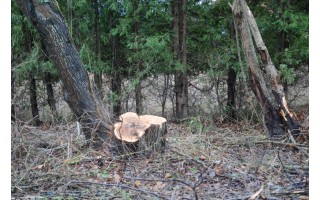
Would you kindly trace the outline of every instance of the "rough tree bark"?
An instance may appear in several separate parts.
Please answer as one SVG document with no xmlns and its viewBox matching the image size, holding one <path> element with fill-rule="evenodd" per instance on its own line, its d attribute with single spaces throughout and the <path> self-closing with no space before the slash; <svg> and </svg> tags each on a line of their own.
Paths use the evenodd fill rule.
<svg viewBox="0 0 320 200">
<path fill-rule="evenodd" d="M 174 58 L 176 62 L 180 62 L 183 68 L 180 72 L 175 73 L 175 82 L 176 104 L 176 119 L 182 119 L 187 117 L 188 111 L 188 90 L 187 67 L 186 44 L 186 0 L 173 0 L 173 14 L 174 20 L 173 18 L 174 30 Z"/>
<path fill-rule="evenodd" d="M 284 135 L 286 129 L 290 130 L 293 135 L 297 135 L 300 131 L 298 122 L 294 118 L 293 114 L 290 112 L 286 102 L 285 96 L 279 75 L 271 60 L 270 56 L 261 36 L 254 18 L 249 8 L 244 0 L 235 0 L 232 6 L 232 9 L 235 16 L 237 27 L 240 29 L 241 35 L 242 46 L 244 50 L 246 61 L 249 67 L 249 71 L 251 76 L 251 87 L 263 111 L 266 128 L 271 136 Z M 260 66 L 252 38 L 253 37 L 259 53 L 261 62 L 262 65 L 266 74 L 265 77 L 259 66 Z"/>
<path fill-rule="evenodd" d="M 104 110 L 95 92 L 91 92 L 91 88 L 89 84 L 89 79 L 79 55 L 70 37 L 66 23 L 55 1 L 43 2 L 35 0 L 16 0 L 18 6 L 22 11 L 32 22 L 37 31 L 40 33 L 40 37 L 50 58 L 57 68 L 64 87 L 64 97 L 72 111 L 78 118 L 83 127 L 84 133 L 87 139 L 93 139 L 94 144 L 100 143 L 101 139 L 106 140 L 110 139 L 109 134 L 112 129 L 112 123 L 108 117 L 108 113 Z"/>
</svg>

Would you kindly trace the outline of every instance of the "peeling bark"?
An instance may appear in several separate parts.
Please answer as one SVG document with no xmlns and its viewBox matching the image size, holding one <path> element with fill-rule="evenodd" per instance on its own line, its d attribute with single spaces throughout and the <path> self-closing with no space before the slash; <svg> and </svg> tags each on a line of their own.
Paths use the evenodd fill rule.
<svg viewBox="0 0 320 200">
<path fill-rule="evenodd" d="M 245 54 L 246 61 L 249 67 L 249 71 L 251 76 L 251 87 L 263 111 L 265 119 L 265 124 L 268 131 L 271 136 L 280 135 L 284 135 L 286 129 L 290 130 L 292 134 L 297 135 L 300 131 L 298 122 L 294 119 L 294 115 L 289 110 L 285 97 L 284 91 L 280 79 L 280 77 L 276 69 L 271 60 L 271 58 L 263 41 L 252 13 L 244 0 L 235 0 L 232 7 L 233 12 L 235 16 L 237 25 L 241 31 L 241 38 L 242 44 Z M 260 68 L 260 64 L 257 57 L 252 38 L 253 37 L 260 56 L 260 60 L 266 74 L 265 76 Z"/>
</svg>

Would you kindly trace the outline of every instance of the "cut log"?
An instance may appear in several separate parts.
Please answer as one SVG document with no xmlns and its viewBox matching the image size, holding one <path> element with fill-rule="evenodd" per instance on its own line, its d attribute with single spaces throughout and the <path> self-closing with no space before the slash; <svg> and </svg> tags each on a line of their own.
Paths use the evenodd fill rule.
<svg viewBox="0 0 320 200">
<path fill-rule="evenodd" d="M 156 152 L 163 152 L 165 147 L 165 136 L 167 132 L 166 124 L 166 120 L 165 118 L 152 115 L 146 115 L 138 116 L 136 113 L 130 112 L 123 114 L 119 117 L 120 122 L 114 123 L 114 134 L 116 138 L 118 143 L 122 145 L 122 149 L 126 152 L 130 151 L 133 152 L 144 152 L 142 153 L 149 152 L 147 153 Z"/>
</svg>

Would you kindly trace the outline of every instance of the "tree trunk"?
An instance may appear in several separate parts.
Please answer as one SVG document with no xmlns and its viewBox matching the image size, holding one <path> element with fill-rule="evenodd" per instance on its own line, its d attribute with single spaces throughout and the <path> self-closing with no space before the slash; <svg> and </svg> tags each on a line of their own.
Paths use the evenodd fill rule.
<svg viewBox="0 0 320 200">
<path fill-rule="evenodd" d="M 111 89 L 113 98 L 112 101 L 113 117 L 118 117 L 121 113 L 122 108 L 121 105 L 121 96 L 122 98 L 121 90 L 122 92 L 121 86 L 122 82 L 122 78 L 120 70 L 119 56 L 118 54 L 120 42 L 120 38 L 117 34 L 116 36 L 110 36 L 111 50 L 111 57 L 110 59 L 111 63 L 111 67 L 113 70 L 113 75 L 111 78 Z"/>
<path fill-rule="evenodd" d="M 99 5 L 99 1 L 97 0 L 93 0 L 94 10 L 95 15 L 94 20 L 95 28 L 95 44 L 96 62 L 96 67 L 100 68 L 99 67 L 101 63 L 101 44 L 100 33 L 100 29 Z M 103 95 L 102 90 L 102 74 L 98 69 L 98 72 L 94 72 L 94 80 L 95 86 L 96 86 L 100 96 L 102 96 Z"/>
<path fill-rule="evenodd" d="M 235 0 L 233 6 L 233 10 L 236 20 L 237 26 L 240 27 L 242 44 L 245 54 L 246 61 L 249 67 L 251 78 L 251 87 L 263 111 L 265 120 L 265 124 L 270 136 L 284 135 L 286 127 L 291 133 L 295 135 L 299 133 L 299 125 L 288 108 L 283 90 L 283 86 L 281 85 L 280 78 L 272 62 L 266 46 L 264 44 L 256 23 L 250 10 L 244 0 Z M 262 72 L 259 67 L 259 64 L 252 39 L 253 35 L 260 57 L 263 66 L 266 73 L 266 78 L 264 77 Z"/>
<path fill-rule="evenodd" d="M 122 68 L 120 61 L 120 36 L 118 35 L 114 35 L 110 34 L 109 40 L 110 46 L 110 57 L 109 57 L 111 69 L 112 69 L 112 73 L 110 77 L 111 79 L 111 85 L 112 101 L 112 105 L 113 117 L 116 119 L 121 114 L 122 110 L 121 102 L 122 98 L 122 83 L 121 66 Z M 110 11 L 108 15 L 108 18 L 110 26 L 109 28 L 111 29 L 116 27 L 116 13 Z"/>
<path fill-rule="evenodd" d="M 162 93 L 161 102 L 162 113 L 162 117 L 165 117 L 165 108 L 168 92 L 169 82 L 169 78 L 170 78 L 168 74 L 165 74 L 164 77 L 164 84 Z"/>
<path fill-rule="evenodd" d="M 219 89 L 220 87 L 220 78 L 218 77 L 217 76 L 216 81 L 215 88 L 216 96 L 219 108 L 220 111 L 222 111 L 222 106 L 223 108 L 222 103 L 220 99 Z"/>
<path fill-rule="evenodd" d="M 30 74 L 29 76 L 29 80 L 30 102 L 32 114 L 34 124 L 37 126 L 40 126 L 41 124 L 41 122 L 39 118 L 39 113 L 37 99 L 36 85 L 36 81 L 34 77 Z"/>
<path fill-rule="evenodd" d="M 181 63 L 182 67 L 183 67 L 181 71 L 175 73 L 175 82 L 176 104 L 176 117 L 178 120 L 187 117 L 188 111 L 188 90 L 187 67 L 186 44 L 186 0 L 174 0 L 173 3 L 174 28 L 174 58 L 177 63 Z"/>
<path fill-rule="evenodd" d="M 12 122 L 16 121 L 16 117 L 15 106 L 15 100 L 14 95 L 15 97 L 14 93 L 15 95 L 15 80 L 12 75 L 11 73 L 11 121 L 14 121 Z"/>
<path fill-rule="evenodd" d="M 112 106 L 113 112 L 113 117 L 117 118 L 116 117 L 120 116 L 122 110 L 121 103 L 121 84 L 122 80 L 121 79 L 121 74 L 120 76 L 119 72 L 115 72 L 115 76 L 111 78 L 111 90 L 113 94 Z"/>
<path fill-rule="evenodd" d="M 54 120 L 56 120 L 58 116 L 57 110 L 56 108 L 54 94 L 52 82 L 52 78 L 50 73 L 48 72 L 46 72 L 45 75 L 45 81 L 44 81 L 46 86 L 47 94 L 47 101 L 52 113 Z"/>
<path fill-rule="evenodd" d="M 285 49 L 289 47 L 289 41 L 287 39 L 287 32 L 285 30 L 281 30 L 279 33 L 279 42 L 280 46 L 279 48 L 280 52 L 284 53 Z M 284 14 L 286 9 L 288 6 L 289 2 L 285 2 L 282 0 L 281 3 L 281 16 L 282 20 L 286 20 L 284 18 Z M 283 83 L 284 91 L 286 99 L 288 99 L 288 84 L 285 82 Z"/>
<path fill-rule="evenodd" d="M 230 67 L 229 66 L 228 75 L 227 84 L 228 88 L 227 95 L 228 93 L 227 101 L 228 115 L 230 119 L 235 119 L 235 94 L 236 76 L 236 72 Z"/>
<path fill-rule="evenodd" d="M 136 68 L 137 70 L 136 75 L 138 83 L 137 84 L 135 87 L 135 91 L 136 109 L 136 113 L 139 115 L 141 115 L 143 111 L 142 100 L 143 99 L 142 92 L 141 79 L 139 74 L 141 73 L 142 68 L 142 64 L 140 60 L 139 60 L 137 61 L 136 62 Z M 135 20 L 134 19 L 133 26 L 133 31 L 135 38 L 136 41 L 134 41 L 138 44 L 136 50 L 135 48 L 135 53 L 138 54 L 139 54 L 140 51 L 139 46 L 139 22 L 140 14 L 138 11 L 139 1 L 135 0 L 132 0 L 133 7 L 135 16 L 133 16 Z"/>
<path fill-rule="evenodd" d="M 23 12 L 32 22 L 35 27 L 40 34 L 40 37 L 50 58 L 58 69 L 64 88 L 64 97 L 72 111 L 78 118 L 83 127 L 84 133 L 87 139 L 93 139 L 94 144 L 101 144 L 96 136 L 97 134 L 100 139 L 106 140 L 110 138 L 108 133 L 111 133 L 112 125 L 107 112 L 103 109 L 102 105 L 94 90 L 91 94 L 91 88 L 89 82 L 88 75 L 85 70 L 79 55 L 70 37 L 66 23 L 56 4 L 49 2 L 38 3 L 40 1 L 32 0 L 16 0 L 18 6 Z M 97 133 L 93 135 L 92 133 Z"/>
<path fill-rule="evenodd" d="M 140 80 L 136 86 L 135 91 L 136 107 L 136 112 L 138 115 L 142 114 L 143 110 L 142 101 L 142 91 L 141 82 Z"/>
</svg>

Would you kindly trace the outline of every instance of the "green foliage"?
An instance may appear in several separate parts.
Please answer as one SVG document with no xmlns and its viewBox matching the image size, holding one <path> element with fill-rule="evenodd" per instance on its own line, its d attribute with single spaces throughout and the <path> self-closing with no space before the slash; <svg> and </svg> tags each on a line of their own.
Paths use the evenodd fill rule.
<svg viewBox="0 0 320 200">
<path fill-rule="evenodd" d="M 289 84 L 293 83 L 296 77 L 296 74 L 293 68 L 288 68 L 288 66 L 284 64 L 281 64 L 280 67 L 279 71 L 283 82 L 287 83 L 288 84 Z"/>
<path fill-rule="evenodd" d="M 263 6 L 258 6 L 251 8 L 255 16 L 263 38 L 270 53 L 272 59 L 276 66 L 280 66 L 280 64 L 284 64 L 291 68 L 295 69 L 303 65 L 308 63 L 309 55 L 309 48 L 308 44 L 309 36 L 309 19 L 307 6 L 300 2 L 281 0 L 283 1 L 266 1 Z"/>
<path fill-rule="evenodd" d="M 12 69 L 13 75 L 16 81 L 22 81 L 28 79 L 29 75 L 29 74 L 33 74 L 36 78 L 43 79 L 46 72 L 49 72 L 53 78 L 57 81 L 58 73 L 58 72 L 50 60 L 44 61 L 42 53 L 39 46 L 36 43 L 29 55 L 25 58 L 23 62 L 16 66 Z"/>
<path fill-rule="evenodd" d="M 125 90 L 131 92 L 141 80 L 151 75 L 166 74 L 171 74 L 184 71 L 184 67 L 178 62 L 174 62 L 173 53 L 172 1 L 166 0 L 152 0 L 148 1 L 126 0 L 117 1 L 113 0 L 102 1 L 98 2 L 101 47 L 101 59 L 97 60 L 94 25 L 95 13 L 93 1 L 89 0 L 66 1 L 58 0 L 60 9 L 67 22 L 73 40 L 87 71 L 94 73 L 104 73 L 111 76 L 116 72 L 121 73 L 121 77 L 131 81 L 130 87 Z M 187 2 L 187 71 L 189 75 L 196 75 L 200 73 L 204 73 L 213 78 L 225 78 L 230 67 L 240 74 L 240 64 L 238 60 L 232 13 L 227 0 L 214 1 L 208 0 L 201 1 L 191 0 Z M 263 38 L 270 53 L 272 60 L 279 69 L 283 82 L 292 83 L 295 79 L 295 70 L 308 62 L 309 49 L 308 44 L 309 35 L 308 28 L 308 3 L 295 0 L 289 0 L 274 1 L 268 0 L 264 2 L 250 1 L 249 6 L 255 17 Z M 22 80 L 27 78 L 26 75 L 31 72 L 41 79 L 45 71 L 57 75 L 55 68 L 51 62 L 44 59 L 42 55 L 40 45 L 35 41 L 40 41 L 38 36 L 28 20 L 23 17 L 13 1 L 11 19 L 12 29 L 12 52 L 14 63 L 14 76 Z M 118 66 L 112 66 L 112 37 L 119 39 L 117 54 L 119 61 Z M 32 38 L 32 50 L 26 52 L 27 38 L 26 30 L 30 30 Z M 111 99 L 116 100 L 121 97 L 111 95 Z M 134 24 L 138 24 L 138 32 L 134 30 Z M 50 0 L 41 0 L 44 4 Z M 139 63 L 139 70 L 136 69 Z"/>
<path fill-rule="evenodd" d="M 188 125 L 191 130 L 191 132 L 195 134 L 196 133 L 200 133 L 202 132 L 204 127 L 201 121 L 200 122 L 200 117 L 191 117 L 189 121 L 188 120 Z"/>
<path fill-rule="evenodd" d="M 41 48 L 39 36 L 27 18 L 23 16 L 16 6 L 14 1 L 12 5 L 11 24 L 11 29 L 12 35 L 11 39 L 12 57 L 12 74 L 16 81 L 21 82 L 29 78 L 29 74 L 30 74 L 39 79 L 43 79 L 46 72 L 50 72 L 55 82 L 58 80 L 58 72 L 50 60 L 46 59 L 44 54 Z"/>
</svg>

